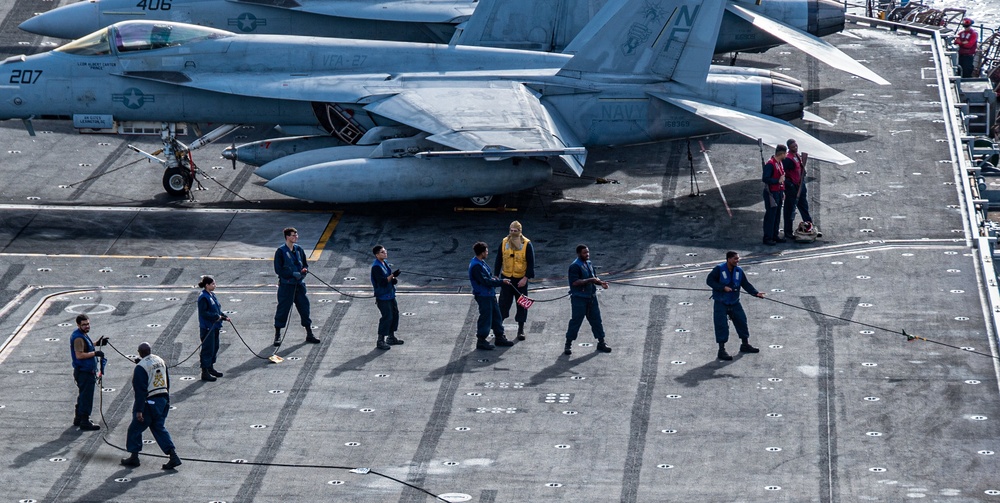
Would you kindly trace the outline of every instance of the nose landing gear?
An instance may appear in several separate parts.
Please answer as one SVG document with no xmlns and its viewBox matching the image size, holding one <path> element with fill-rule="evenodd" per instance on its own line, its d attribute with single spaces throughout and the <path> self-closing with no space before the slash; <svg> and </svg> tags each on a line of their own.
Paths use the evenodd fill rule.
<svg viewBox="0 0 1000 503">
<path fill-rule="evenodd" d="M 161 139 L 163 143 L 163 148 L 153 153 L 148 153 L 130 144 L 129 148 L 164 166 L 162 181 L 165 191 L 172 196 L 189 196 L 192 186 L 200 184 L 195 177 L 197 167 L 194 163 L 191 155 L 192 151 L 207 145 L 239 127 L 238 125 L 224 125 L 219 127 L 198 139 L 189 146 L 176 139 L 176 123 L 164 123 L 161 132 Z M 157 157 L 162 153 L 164 158 Z"/>
</svg>

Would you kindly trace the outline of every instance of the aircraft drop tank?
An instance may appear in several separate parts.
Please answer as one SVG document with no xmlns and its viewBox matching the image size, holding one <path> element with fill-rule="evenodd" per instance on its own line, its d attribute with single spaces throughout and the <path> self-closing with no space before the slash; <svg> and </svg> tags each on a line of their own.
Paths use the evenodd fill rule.
<svg viewBox="0 0 1000 503">
<path fill-rule="evenodd" d="M 352 203 L 473 197 L 514 192 L 538 185 L 548 180 L 552 169 L 546 162 L 529 160 L 488 161 L 481 159 L 423 159 L 412 157 L 398 158 L 357 158 L 324 163 L 303 168 L 280 175 L 267 183 L 266 187 L 276 192 L 296 198 L 320 202 Z"/>
</svg>

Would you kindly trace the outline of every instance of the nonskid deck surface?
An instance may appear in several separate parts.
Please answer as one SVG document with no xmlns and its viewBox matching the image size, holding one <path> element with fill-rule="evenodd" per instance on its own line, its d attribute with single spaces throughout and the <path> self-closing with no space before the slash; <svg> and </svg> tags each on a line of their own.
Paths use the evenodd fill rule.
<svg viewBox="0 0 1000 503">
<path fill-rule="evenodd" d="M 76 135 L 64 124 L 35 122 L 40 135 L 30 138 L 17 123 L 1 123 L 0 328 L 8 341 L 0 354 L 0 460 L 4 493 L 13 501 L 431 501 L 430 497 L 381 474 L 460 501 L 894 501 L 922 497 L 929 501 L 1000 501 L 997 478 L 1000 437 L 996 360 L 967 351 L 903 337 L 899 331 L 993 355 L 976 262 L 965 239 L 937 86 L 928 39 L 853 26 L 830 40 L 894 83 L 884 88 L 830 70 L 789 49 L 743 57 L 743 64 L 776 69 L 803 80 L 814 112 L 835 125 L 806 128 L 858 161 L 848 166 L 814 165 L 809 189 L 812 213 L 825 236 L 814 245 L 760 245 L 761 204 L 757 146 L 730 136 L 691 143 L 701 197 L 691 197 L 685 142 L 592 151 L 585 175 L 616 180 L 617 185 L 564 177 L 508 201 L 517 212 L 454 212 L 452 202 L 330 207 L 282 198 L 264 189 L 248 167 L 212 159 L 221 147 L 201 150 L 200 164 L 240 198 L 208 181 L 194 204 L 162 197 L 158 169 L 144 162 L 112 172 L 137 158 L 124 144 L 156 145 L 149 138 Z M 171 365 L 189 356 L 198 346 L 195 284 L 202 273 L 216 277 L 219 300 L 235 321 L 222 336 L 217 383 L 200 382 L 197 355 L 173 369 L 169 428 L 181 457 L 225 462 L 185 461 L 176 472 L 161 472 L 159 459 L 144 457 L 141 468 L 126 471 L 117 462 L 123 454 L 100 439 L 123 447 L 132 399 L 130 362 L 112 352 L 100 402 L 107 428 L 88 434 L 70 426 L 75 391 L 66 350 L 76 312 L 90 312 L 94 335 L 107 335 L 125 355 L 145 340 Z M 495 249 L 512 219 L 520 220 L 536 248 L 538 301 L 564 296 L 566 271 L 577 243 L 587 243 L 601 275 L 616 282 L 600 298 L 611 354 L 596 353 L 585 325 L 570 357 L 561 356 L 570 307 L 567 299 L 536 303 L 529 311 L 526 341 L 490 352 L 474 350 L 477 311 L 465 279 L 472 243 L 483 239 Z M 252 355 L 233 329 L 262 357 L 270 356 L 275 294 L 271 255 L 288 225 L 297 227 L 317 277 L 307 280 L 319 345 L 307 345 L 295 313 L 276 365 Z M 776 301 L 744 298 L 756 353 L 716 362 L 711 302 L 703 279 L 729 248 L 739 251 L 752 284 Z M 376 306 L 367 297 L 372 245 L 385 244 L 400 277 L 401 346 L 375 350 Z M 17 13 L 44 10 L 41 2 L 15 2 L 0 35 L 6 50 L 38 48 L 44 41 L 16 31 Z M 734 215 L 730 217 L 709 173 L 704 148 Z M 233 460 L 329 468 L 247 465 Z M 247 129 L 247 140 L 267 137 L 267 130 Z M 379 473 L 351 473 L 362 466 Z M 60 188 L 109 171 L 83 184 Z"/>
</svg>

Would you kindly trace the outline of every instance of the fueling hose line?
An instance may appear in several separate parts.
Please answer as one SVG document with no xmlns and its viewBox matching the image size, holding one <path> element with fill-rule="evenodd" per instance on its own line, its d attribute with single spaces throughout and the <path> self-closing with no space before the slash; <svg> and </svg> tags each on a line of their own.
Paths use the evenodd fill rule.
<svg viewBox="0 0 1000 503">
<path fill-rule="evenodd" d="M 137 160 L 130 162 L 116 168 L 111 169 L 104 172 L 67 185 L 67 187 L 73 187 L 84 183 L 101 177 L 112 173 L 128 167 L 140 162 L 145 159 L 137 159 Z"/>
<path fill-rule="evenodd" d="M 920 336 L 908 334 L 904 329 L 896 330 L 855 320 L 792 304 L 765 296 L 763 299 L 791 308 L 808 312 L 814 314 L 835 319 L 849 323 L 899 335 L 906 337 L 907 342 L 918 340 L 975 354 L 992 359 L 1000 360 L 997 356 L 950 344 Z M 618 280 L 610 280 L 609 283 L 635 287 L 670 290 L 699 291 L 710 293 L 714 290 L 707 288 L 676 287 L 659 285 L 644 285 L 629 283 Z"/>
<path fill-rule="evenodd" d="M 334 465 L 314 464 L 304 464 L 261 462 L 256 462 L 241 460 L 234 460 L 230 461 L 211 459 L 184 457 L 178 456 L 182 461 L 213 464 L 246 465 L 268 467 L 301 468 L 335 470 L 346 470 L 352 473 L 361 474 L 372 474 L 401 484 L 431 496 L 436 500 L 447 502 L 447 500 L 421 487 L 366 467 L 354 467 Z M 120 451 L 128 453 L 127 449 L 115 444 L 108 440 L 107 435 L 111 429 L 104 414 L 103 405 L 103 391 L 99 398 L 99 410 L 104 429 L 101 435 L 103 442 L 107 445 Z M 139 455 L 153 458 L 170 459 L 168 455 L 152 454 L 139 452 Z M 103 375 L 97 379 L 97 388 L 103 388 Z"/>
</svg>

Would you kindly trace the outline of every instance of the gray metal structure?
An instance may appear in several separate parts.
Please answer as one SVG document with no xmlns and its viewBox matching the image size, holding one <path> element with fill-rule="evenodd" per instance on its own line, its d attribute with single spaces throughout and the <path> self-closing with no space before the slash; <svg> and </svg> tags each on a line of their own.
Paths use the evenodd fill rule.
<svg viewBox="0 0 1000 503">
<path fill-rule="evenodd" d="M 533 187 L 548 179 L 550 167 L 544 160 L 557 158 L 577 175 L 582 173 L 588 147 L 644 143 L 735 131 L 773 146 L 792 136 L 817 159 L 842 164 L 853 161 L 782 119 L 800 118 L 804 102 L 799 82 L 776 72 L 735 68 L 710 71 L 713 49 L 725 6 L 694 1 L 617 1 L 607 4 L 564 54 L 475 47 L 264 35 L 238 35 L 205 27 L 162 22 L 130 21 L 114 25 L 45 54 L 8 58 L 0 66 L 7 96 L 0 104 L 0 117 L 25 119 L 71 115 L 78 126 L 119 121 L 204 122 L 321 127 L 348 145 L 328 149 L 329 162 L 300 164 L 268 182 L 269 189 L 312 201 L 357 202 L 490 196 Z M 189 147 L 177 142 L 169 126 L 164 127 L 165 187 L 177 192 L 191 185 Z M 194 143 L 193 148 L 232 128 L 223 128 Z"/>
</svg>

